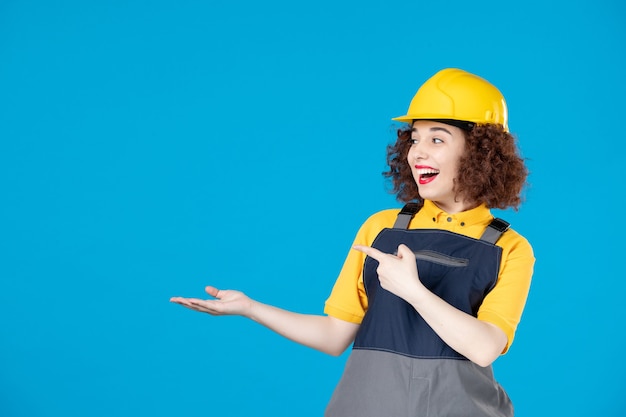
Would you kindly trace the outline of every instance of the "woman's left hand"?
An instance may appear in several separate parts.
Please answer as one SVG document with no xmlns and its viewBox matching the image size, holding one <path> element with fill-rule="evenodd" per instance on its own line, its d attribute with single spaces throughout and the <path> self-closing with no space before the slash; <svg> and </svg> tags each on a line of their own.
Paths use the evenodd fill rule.
<svg viewBox="0 0 626 417">
<path fill-rule="evenodd" d="M 357 250 L 378 261 L 379 263 L 377 270 L 381 287 L 412 304 L 418 294 L 426 289 L 420 281 L 415 256 L 411 249 L 402 243 L 398 248 L 397 255 L 385 253 L 375 248 L 359 245 L 354 245 L 353 249 Z"/>
<path fill-rule="evenodd" d="M 412 305 L 415 309 L 442 340 L 455 350 L 480 366 L 488 366 L 497 358 L 506 346 L 507 338 L 503 330 L 489 322 L 479 320 L 475 317 L 462 311 L 451 305 L 427 289 L 420 281 L 414 253 L 405 245 L 399 245 L 397 255 L 383 253 L 379 250 L 367 246 L 355 245 L 353 248 L 366 254 L 379 262 L 377 270 L 381 286 Z"/>
</svg>

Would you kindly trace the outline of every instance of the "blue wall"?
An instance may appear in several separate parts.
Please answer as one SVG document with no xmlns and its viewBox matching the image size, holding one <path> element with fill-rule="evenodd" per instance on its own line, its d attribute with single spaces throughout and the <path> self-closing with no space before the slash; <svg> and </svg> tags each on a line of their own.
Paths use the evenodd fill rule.
<svg viewBox="0 0 626 417">
<path fill-rule="evenodd" d="M 623 351 L 624 243 L 613 239 L 624 234 L 623 135 L 626 35 L 624 6 L 619 1 L 434 2 L 288 1 L 0 1 L 0 413 L 2 417 L 227 415 L 320 416 L 342 371 L 346 356 L 333 358 L 294 344 L 240 317 L 212 318 L 168 303 L 173 295 L 202 296 L 204 284 L 240 289 L 260 300 L 300 312 L 320 313 L 359 224 L 374 211 L 400 205 L 387 192 L 381 173 L 385 168 L 385 146 L 394 138 L 391 117 L 403 114 L 418 86 L 441 67 L 459 67 L 486 77 L 501 89 L 509 102 L 510 124 L 531 170 L 527 201 L 519 212 L 500 213 L 533 243 L 538 261 L 530 297 L 511 352 L 496 362 L 496 375 L 514 400 L 518 416 L 619 416 L 626 410 Z"/>
</svg>

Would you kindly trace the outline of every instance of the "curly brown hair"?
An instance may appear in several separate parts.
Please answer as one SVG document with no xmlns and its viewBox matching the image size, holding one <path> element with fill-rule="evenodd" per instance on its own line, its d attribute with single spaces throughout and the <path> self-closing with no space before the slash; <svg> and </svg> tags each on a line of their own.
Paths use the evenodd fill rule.
<svg viewBox="0 0 626 417">
<path fill-rule="evenodd" d="M 505 209 L 509 207 L 517 210 L 522 201 L 521 192 L 526 183 L 528 171 L 516 145 L 515 138 L 500 125 L 485 124 L 474 126 L 471 131 L 464 131 L 466 142 L 465 153 L 460 159 L 458 176 L 455 182 L 457 195 L 463 195 L 465 199 L 477 204 L 485 203 L 488 208 Z M 391 191 L 400 202 L 423 201 L 419 194 L 418 189 L 407 160 L 408 151 L 411 146 L 411 126 L 397 130 L 396 144 L 387 146 L 387 162 L 390 169 L 382 174 L 391 180 L 393 187 Z"/>
</svg>

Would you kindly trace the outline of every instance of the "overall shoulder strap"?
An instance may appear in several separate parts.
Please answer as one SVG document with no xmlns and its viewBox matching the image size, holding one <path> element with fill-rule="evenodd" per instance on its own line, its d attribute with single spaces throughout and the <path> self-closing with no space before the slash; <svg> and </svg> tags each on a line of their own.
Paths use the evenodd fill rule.
<svg viewBox="0 0 626 417">
<path fill-rule="evenodd" d="M 495 244 L 504 232 L 509 229 L 510 225 L 509 223 L 499 218 L 494 218 L 485 230 L 480 240 Z"/>
<path fill-rule="evenodd" d="M 395 229 L 407 229 L 409 224 L 409 223 L 416 213 L 421 209 L 422 205 L 417 203 L 407 203 L 399 212 L 393 227 Z"/>
</svg>

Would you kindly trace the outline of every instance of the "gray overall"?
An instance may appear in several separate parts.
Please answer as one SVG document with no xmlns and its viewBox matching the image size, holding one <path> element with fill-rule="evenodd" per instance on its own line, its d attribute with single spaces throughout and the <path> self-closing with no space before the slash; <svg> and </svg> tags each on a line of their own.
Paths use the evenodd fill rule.
<svg viewBox="0 0 626 417">
<path fill-rule="evenodd" d="M 381 288 L 376 271 L 378 261 L 367 257 L 364 264 L 364 281 L 369 306 L 358 332 L 343 375 L 326 409 L 325 417 L 452 417 L 513 416 L 513 407 L 507 395 L 494 378 L 491 366 L 480 367 L 453 350 L 432 330 L 411 305 L 393 294 Z M 480 240 L 438 229 L 407 229 L 409 221 L 419 208 L 417 204 L 407 204 L 401 211 L 393 228 L 382 229 L 371 246 L 387 253 L 395 253 L 399 244 L 404 243 L 415 253 L 420 279 L 427 288 L 458 309 L 475 316 L 484 298 L 497 282 L 502 250 L 494 244 L 509 225 L 500 219 L 494 219 Z"/>
</svg>

